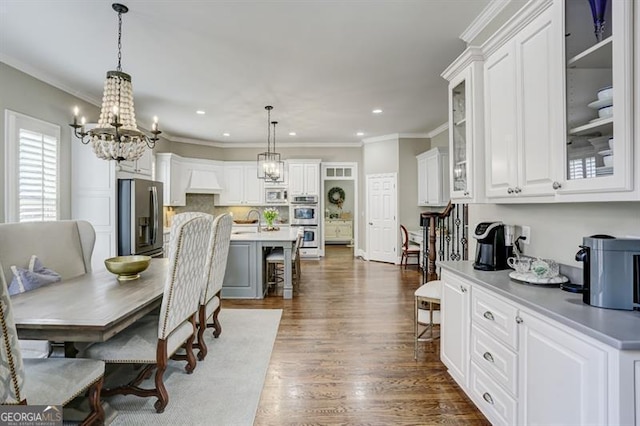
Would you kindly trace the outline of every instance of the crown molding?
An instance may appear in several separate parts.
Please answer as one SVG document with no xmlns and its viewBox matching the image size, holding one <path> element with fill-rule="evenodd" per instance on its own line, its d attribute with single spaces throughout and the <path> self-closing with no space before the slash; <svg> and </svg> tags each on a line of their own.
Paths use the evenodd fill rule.
<svg viewBox="0 0 640 426">
<path fill-rule="evenodd" d="M 29 75 L 34 78 L 52 86 L 69 94 L 87 102 L 99 108 L 101 104 L 100 100 L 81 92 L 79 92 L 56 79 L 46 72 L 42 70 L 19 61 L 5 54 L 0 54 L 0 61 L 16 69 Z"/>
<path fill-rule="evenodd" d="M 537 0 L 533 1 L 529 1 L 521 8 L 484 43 L 482 44 L 481 48 L 485 57 L 486 58 L 511 39 L 528 24 L 552 5 L 553 0 Z"/>
<path fill-rule="evenodd" d="M 498 14 L 512 1 L 510 0 L 491 0 L 487 5 L 465 30 L 461 33 L 462 34 L 458 37 L 468 44 L 479 35 L 494 18 Z"/>
<path fill-rule="evenodd" d="M 449 81 L 470 65 L 475 62 L 480 62 L 484 61 L 484 56 L 483 52 L 481 48 L 476 46 L 470 46 L 457 58 L 441 73 L 441 77 Z"/>
<path fill-rule="evenodd" d="M 447 130 L 448 130 L 448 122 L 446 122 L 441 125 L 428 133 L 427 132 L 427 137 L 431 139 L 432 138 L 442 133 Z"/>
<path fill-rule="evenodd" d="M 224 149 L 246 149 L 265 148 L 265 143 L 237 142 L 230 142 L 210 141 L 190 138 L 178 137 L 171 137 L 166 139 L 168 139 L 172 142 L 193 144 Z M 328 142 L 324 143 L 320 142 L 315 142 L 311 143 L 305 142 L 281 142 L 277 144 L 279 148 L 359 148 L 363 146 L 362 142 Z"/>
<path fill-rule="evenodd" d="M 391 140 L 408 139 L 424 139 L 428 138 L 428 133 L 396 133 L 374 137 L 366 138 L 361 141 L 364 145 L 372 143 L 387 141 Z"/>
</svg>

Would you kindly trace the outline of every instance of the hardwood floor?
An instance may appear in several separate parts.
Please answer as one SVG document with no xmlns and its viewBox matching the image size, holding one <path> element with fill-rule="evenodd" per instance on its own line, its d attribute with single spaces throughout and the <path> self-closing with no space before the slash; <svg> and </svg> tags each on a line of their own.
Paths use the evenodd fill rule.
<svg viewBox="0 0 640 426">
<path fill-rule="evenodd" d="M 284 300 L 280 297 L 269 297 L 261 301 L 223 300 L 223 308 L 283 308 L 283 315 L 255 421 L 256 425 L 312 424 L 343 424 L 416 425 L 439 424 L 489 425 L 489 423 L 454 382 L 439 359 L 439 339 L 432 343 L 420 343 L 418 362 L 413 359 L 413 293 L 423 279 L 415 267 L 404 270 L 395 265 L 364 261 L 352 258 L 352 249 L 342 246 L 328 246 L 325 258 L 318 260 L 302 260 L 302 283 L 293 300 Z"/>
</svg>

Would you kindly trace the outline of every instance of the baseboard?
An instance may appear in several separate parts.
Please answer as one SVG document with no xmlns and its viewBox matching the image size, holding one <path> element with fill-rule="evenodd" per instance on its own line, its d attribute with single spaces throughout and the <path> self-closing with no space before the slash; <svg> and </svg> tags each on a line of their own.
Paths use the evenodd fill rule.
<svg viewBox="0 0 640 426">
<path fill-rule="evenodd" d="M 364 250 L 358 249 L 355 256 L 358 257 L 362 258 L 363 260 L 367 260 L 368 262 L 368 257 L 366 252 Z"/>
</svg>

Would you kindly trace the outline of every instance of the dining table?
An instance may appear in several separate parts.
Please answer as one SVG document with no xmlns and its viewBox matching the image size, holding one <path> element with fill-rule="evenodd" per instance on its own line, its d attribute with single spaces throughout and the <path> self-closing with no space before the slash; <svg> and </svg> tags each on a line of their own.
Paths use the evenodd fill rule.
<svg viewBox="0 0 640 426">
<path fill-rule="evenodd" d="M 152 258 L 149 267 L 141 273 L 138 279 L 126 281 L 119 281 L 116 276 L 103 267 L 71 279 L 67 279 L 27 292 L 12 296 L 13 315 L 19 339 L 46 340 L 57 342 L 65 342 L 65 356 L 75 356 L 74 342 L 104 342 L 160 306 L 162 299 L 169 262 L 167 258 Z"/>
</svg>

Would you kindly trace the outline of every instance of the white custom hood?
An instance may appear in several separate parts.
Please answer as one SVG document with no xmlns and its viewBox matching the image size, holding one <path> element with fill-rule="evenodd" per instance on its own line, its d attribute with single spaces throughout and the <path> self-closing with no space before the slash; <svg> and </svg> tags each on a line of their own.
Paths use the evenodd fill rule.
<svg viewBox="0 0 640 426">
<path fill-rule="evenodd" d="M 222 190 L 221 186 L 219 185 L 216 173 L 212 171 L 192 170 L 190 176 L 189 183 L 186 190 L 186 193 L 213 194 L 220 194 Z"/>
</svg>

